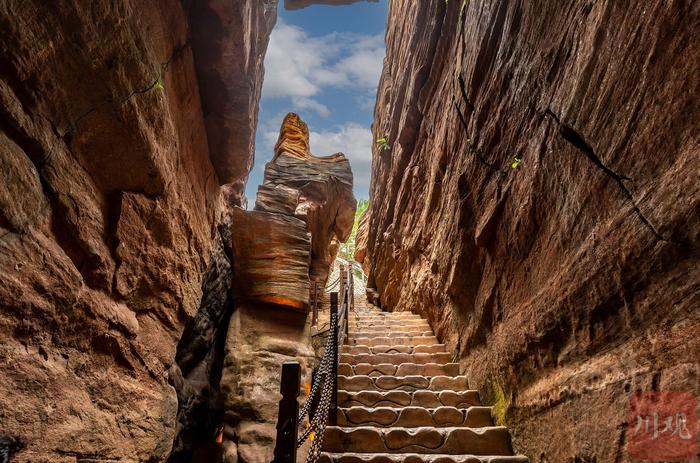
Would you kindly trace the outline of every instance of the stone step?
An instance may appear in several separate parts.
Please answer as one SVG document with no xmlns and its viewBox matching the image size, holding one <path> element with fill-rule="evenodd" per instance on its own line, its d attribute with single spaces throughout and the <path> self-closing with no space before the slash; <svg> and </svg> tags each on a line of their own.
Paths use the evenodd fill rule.
<svg viewBox="0 0 700 463">
<path fill-rule="evenodd" d="M 393 346 L 404 345 L 414 346 L 423 345 L 428 345 L 439 344 L 437 339 L 433 334 L 425 336 L 414 336 L 388 337 L 384 336 L 378 337 L 350 337 L 347 341 L 349 345 L 356 345 L 372 347 L 383 345 L 395 345 Z"/>
<path fill-rule="evenodd" d="M 404 326 L 429 326 L 428 322 L 422 319 L 408 319 L 386 320 L 385 319 L 379 320 L 353 320 L 351 319 L 349 323 L 351 327 L 356 326 L 393 326 L 397 325 Z"/>
<path fill-rule="evenodd" d="M 357 392 L 342 390 L 338 390 L 338 407 L 347 408 L 355 406 L 378 407 L 404 407 L 411 406 L 429 408 L 436 408 L 444 406 L 449 406 L 459 408 L 465 408 L 481 405 L 479 394 L 476 390 L 457 391 L 445 390 L 441 391 L 425 390 L 405 391 L 401 390 L 379 391 L 366 390 Z"/>
<path fill-rule="evenodd" d="M 380 316 L 376 317 L 366 316 L 355 316 L 351 315 L 349 319 L 351 323 L 420 323 L 428 323 L 427 320 L 417 315 L 405 316 Z"/>
<path fill-rule="evenodd" d="M 354 355 L 361 354 L 374 354 L 397 353 L 413 354 L 424 353 L 439 353 L 446 352 L 446 348 L 444 344 L 434 344 L 432 345 L 406 346 L 398 345 L 368 346 L 357 346 L 343 345 L 341 353 Z"/>
<path fill-rule="evenodd" d="M 401 408 L 383 407 L 372 408 L 356 406 L 358 407 L 342 408 L 337 411 L 337 425 L 342 427 L 363 426 L 390 427 L 448 427 L 463 426 L 476 428 L 492 426 L 491 407 L 475 406 L 464 409 L 453 407 L 426 408 L 420 407 L 405 407 Z"/>
<path fill-rule="evenodd" d="M 355 365 L 365 363 L 374 365 L 383 364 L 390 364 L 399 365 L 404 363 L 425 364 L 431 363 L 444 364 L 451 362 L 452 354 L 445 352 L 441 353 L 418 353 L 414 354 L 400 353 L 368 354 L 341 354 L 340 362 Z"/>
<path fill-rule="evenodd" d="M 425 427 L 413 428 L 382 428 L 365 426 L 359 427 L 345 427 L 331 426 L 326 428 L 322 450 L 326 452 L 402 453 L 413 452 L 419 452 L 425 454 L 449 454 L 500 455 L 507 456 L 512 455 L 510 438 L 507 428 L 498 426 L 477 428 L 454 427 L 444 428 Z"/>
<path fill-rule="evenodd" d="M 434 334 L 432 330 L 425 330 L 421 328 L 420 330 L 398 331 L 381 331 L 361 330 L 359 331 L 349 330 L 349 337 L 354 338 L 380 338 L 378 339 L 387 338 L 391 339 L 394 338 L 424 336 L 433 336 Z"/>
<path fill-rule="evenodd" d="M 398 320 L 423 320 L 423 318 L 416 314 L 398 312 L 400 313 L 366 313 L 356 312 L 351 314 L 349 319 L 352 321 L 354 320 L 363 321 Z"/>
<path fill-rule="evenodd" d="M 413 453 L 409 454 L 404 453 L 400 454 L 370 453 L 322 453 L 319 460 L 320 463 L 529 463 L 528 457 L 522 456 L 487 456 L 465 455 L 453 455 L 437 454 L 429 455 L 423 454 L 421 455 Z"/>
<path fill-rule="evenodd" d="M 379 364 L 359 363 L 354 365 L 347 363 L 340 363 L 338 366 L 338 375 L 349 376 L 357 375 L 378 376 L 413 376 L 417 375 L 426 376 L 459 376 L 459 364 L 455 363 L 444 363 L 446 364 L 430 363 L 421 364 L 411 363 L 393 364 L 387 363 Z"/>
<path fill-rule="evenodd" d="M 373 377 L 365 375 L 344 376 L 338 375 L 338 388 L 350 392 L 373 391 L 386 391 L 397 390 L 410 391 L 422 390 L 441 391 L 445 390 L 458 391 L 465 391 L 469 390 L 467 376 L 442 376 L 428 377 L 419 375 L 402 377 L 394 376 L 379 376 Z"/>
<path fill-rule="evenodd" d="M 425 323 L 425 326 L 419 325 L 409 325 L 393 324 L 391 325 L 379 325 L 355 326 L 357 327 L 350 326 L 348 330 L 352 333 L 364 333 L 379 334 L 386 333 L 389 335 L 394 332 L 411 333 L 419 333 L 428 332 L 433 335 L 432 328 Z"/>
</svg>

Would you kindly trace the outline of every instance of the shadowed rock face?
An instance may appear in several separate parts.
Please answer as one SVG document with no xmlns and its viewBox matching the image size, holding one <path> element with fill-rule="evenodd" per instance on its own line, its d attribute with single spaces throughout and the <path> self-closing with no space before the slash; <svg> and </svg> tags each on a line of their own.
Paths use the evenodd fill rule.
<svg viewBox="0 0 700 463">
<path fill-rule="evenodd" d="M 204 338 L 213 339 L 209 324 L 199 316 L 210 304 L 201 302 L 213 251 L 222 214 L 219 184 L 245 178 L 249 164 L 221 154 L 239 137 L 243 148 L 227 152 L 232 157 L 248 156 L 260 80 L 262 56 L 274 13 L 271 2 L 235 2 L 240 11 L 219 10 L 216 1 L 197 2 L 197 15 L 180 1 L 160 0 L 146 4 L 118 1 L 70 2 L 8 1 L 0 3 L 0 337 L 0 422 L 4 433 L 22 438 L 27 447 L 12 461 L 164 461 L 172 447 L 178 404 L 175 390 L 167 381 L 181 333 L 189 320 L 200 319 Z M 231 80 L 248 83 L 243 89 L 230 89 Z M 206 89 L 205 107 L 206 121 L 199 89 Z M 234 55 L 221 48 L 236 46 Z M 247 37 L 229 42 L 236 33 Z M 236 92 L 246 98 L 244 104 L 235 97 Z M 214 108 L 212 93 L 221 104 Z M 226 82 L 215 79 L 226 74 Z"/>
<path fill-rule="evenodd" d="M 211 158 L 220 184 L 227 184 L 227 202 L 232 205 L 242 205 L 246 180 L 253 162 L 255 130 L 257 125 L 258 106 L 263 80 L 263 60 L 270 34 L 277 18 L 277 0 L 240 1 L 220 0 L 186 0 L 186 4 L 191 19 L 192 43 Z"/>
<path fill-rule="evenodd" d="M 510 426 L 517 451 L 539 461 L 629 461 L 623 445 L 629 392 L 639 389 L 689 390 L 698 395 L 699 310 L 699 187 L 697 173 L 700 72 L 699 12 L 697 3 L 656 1 L 544 2 L 469 1 L 460 16 L 462 1 L 391 1 L 386 63 L 380 85 L 374 125 L 375 137 L 386 136 L 393 148 L 374 154 L 369 241 L 371 280 L 381 294 L 382 305 L 394 310 L 412 310 L 427 317 L 441 340 L 460 356 L 463 373 L 497 405 L 497 418 Z M 516 157 L 522 159 L 516 170 L 510 167 Z"/>
<path fill-rule="evenodd" d="M 285 8 L 289 10 L 303 9 L 311 5 L 317 4 L 328 5 L 348 5 L 359 2 L 364 1 L 375 2 L 376 4 L 380 0 L 285 0 Z"/>
</svg>

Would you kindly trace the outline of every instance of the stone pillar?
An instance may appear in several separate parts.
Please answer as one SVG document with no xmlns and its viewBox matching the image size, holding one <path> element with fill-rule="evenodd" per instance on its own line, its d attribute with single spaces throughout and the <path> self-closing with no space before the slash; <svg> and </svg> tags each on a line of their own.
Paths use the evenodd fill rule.
<svg viewBox="0 0 700 463">
<path fill-rule="evenodd" d="M 347 159 L 341 153 L 319 159 L 310 153 L 307 126 L 294 113 L 285 117 L 274 158 L 266 167 L 265 181 L 259 189 L 254 212 L 232 207 L 232 245 L 234 257 L 234 290 L 236 307 L 228 328 L 221 385 L 225 424 L 223 445 L 225 462 L 267 463 L 272 460 L 275 442 L 281 368 L 284 361 L 297 360 L 302 366 L 302 401 L 306 398 L 310 384 L 311 372 L 316 360 L 311 341 L 311 317 L 309 313 L 310 279 L 317 280 L 323 288 L 337 247 L 334 243 L 348 238 L 352 228 L 356 203 L 352 191 L 352 173 Z"/>
</svg>

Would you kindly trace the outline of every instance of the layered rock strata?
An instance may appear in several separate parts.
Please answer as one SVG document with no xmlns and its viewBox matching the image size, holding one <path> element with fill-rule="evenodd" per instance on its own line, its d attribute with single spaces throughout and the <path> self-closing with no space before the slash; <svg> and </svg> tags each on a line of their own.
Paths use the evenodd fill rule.
<svg viewBox="0 0 700 463">
<path fill-rule="evenodd" d="M 154 2 L 8 1 L 0 4 L 0 328 L 0 434 L 20 437 L 26 445 L 13 462 L 165 461 L 175 438 L 179 396 L 167 380 L 183 329 L 211 304 L 201 302 L 213 253 L 218 251 L 216 226 L 222 218 L 219 184 L 246 178 L 264 49 L 275 15 L 274 2 L 242 1 L 221 10 L 217 1 L 197 2 L 196 20 L 187 2 L 161 0 Z M 231 90 L 230 68 L 247 87 Z M 240 149 L 226 151 L 239 137 L 245 141 Z M 235 184 L 232 197 L 239 197 L 243 184 Z M 236 46 L 234 55 L 223 48 Z"/>
<path fill-rule="evenodd" d="M 629 461 L 625 445 L 627 401 L 633 390 L 686 390 L 698 394 L 700 313 L 699 236 L 698 130 L 700 78 L 700 11 L 694 2 L 634 1 L 575 2 L 432 1 L 391 1 L 386 60 L 375 110 L 374 133 L 392 146 L 374 152 L 369 240 L 370 284 L 378 289 L 384 308 L 420 313 L 429 320 L 440 340 L 459 357 L 462 370 L 495 407 L 497 421 L 512 428 L 516 450 L 542 461 Z"/>
<path fill-rule="evenodd" d="M 232 235 L 235 279 L 234 288 L 236 309 L 229 323 L 221 382 L 224 416 L 223 457 L 226 462 L 266 463 L 272 460 L 276 433 L 281 364 L 294 359 L 302 364 L 303 382 L 308 385 L 316 357 L 312 345 L 311 317 L 307 315 L 309 307 L 310 281 L 315 278 L 323 289 L 337 248 L 336 241 L 348 239 L 354 220 L 355 201 L 352 191 L 352 173 L 347 159 L 341 153 L 321 159 L 310 154 L 308 127 L 296 114 L 290 114 L 284 119 L 273 160 L 266 167 L 265 179 L 258 192 L 255 210 L 250 212 L 236 207 L 232 212 Z"/>
<path fill-rule="evenodd" d="M 309 273 L 312 280 L 317 281 L 324 288 L 330 267 L 337 253 L 337 242 L 346 242 L 352 230 L 357 202 L 352 191 L 353 177 L 349 162 L 341 152 L 325 157 L 317 157 L 311 154 L 309 146 L 309 133 L 307 125 L 293 112 L 285 117 L 275 149 L 274 159 L 266 166 L 264 181 L 259 189 L 255 209 L 259 211 L 291 215 L 305 221 L 311 236 L 311 260 Z"/>
<path fill-rule="evenodd" d="M 380 0 L 285 0 L 284 4 L 286 9 L 291 10 L 303 9 L 309 6 L 317 4 L 326 5 L 348 5 L 364 1 L 374 2 L 378 2 Z"/>
</svg>

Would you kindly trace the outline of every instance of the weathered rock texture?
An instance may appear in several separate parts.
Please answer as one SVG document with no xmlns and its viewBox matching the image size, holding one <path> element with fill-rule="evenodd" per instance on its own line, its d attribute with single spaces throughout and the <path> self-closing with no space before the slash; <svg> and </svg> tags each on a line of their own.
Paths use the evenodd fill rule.
<svg viewBox="0 0 700 463">
<path fill-rule="evenodd" d="M 270 33 L 276 21 L 277 9 L 277 0 L 240 1 L 224 0 L 184 0 L 190 12 L 192 35 L 191 39 L 197 70 L 202 106 L 210 149 L 210 156 L 221 184 L 228 184 L 226 190 L 228 203 L 242 205 L 245 183 L 253 162 L 255 130 L 257 125 L 258 105 L 263 83 L 263 60 Z"/>
<path fill-rule="evenodd" d="M 293 112 L 285 117 L 276 146 L 274 159 L 266 165 L 265 176 L 257 197 L 255 210 L 292 215 L 302 220 L 306 223 L 311 234 L 311 260 L 309 273 L 312 280 L 319 281 L 324 288 L 330 267 L 336 256 L 337 248 L 334 242 L 346 242 L 352 230 L 357 202 L 353 193 L 353 177 L 349 162 L 341 152 L 325 157 L 317 157 L 311 154 L 309 146 L 309 133 L 307 125 Z"/>
<path fill-rule="evenodd" d="M 646 0 L 584 2 L 426 1 L 391 1 L 386 60 L 375 114 L 374 135 L 387 137 L 393 148 L 374 154 L 369 243 L 372 279 L 386 308 L 425 314 L 441 340 L 459 356 L 472 385 L 497 402 L 497 418 L 513 429 L 515 448 L 536 461 L 629 461 L 625 447 L 626 408 L 630 390 L 653 389 L 699 391 L 700 313 L 698 156 L 700 149 L 697 121 L 700 116 L 700 7 L 697 2 Z M 516 157 L 523 160 L 516 170 L 510 167 Z"/>
<path fill-rule="evenodd" d="M 273 304 L 306 312 L 309 304 L 309 270 L 311 239 L 307 226 L 303 221 L 293 216 L 255 211 L 245 211 L 236 207 L 233 212 L 233 246 L 236 257 L 235 274 L 239 297 L 262 304 Z"/>
<path fill-rule="evenodd" d="M 8 1 L 0 3 L 0 304 L 0 432 L 22 437 L 27 445 L 15 462 L 136 461 L 163 461 L 170 451 L 176 428 L 177 396 L 166 380 L 184 326 L 209 304 L 200 304 L 221 212 L 219 184 L 246 177 L 263 50 L 274 16 L 273 3 L 256 1 L 229 2 L 203 1 L 190 13 L 180 1 L 132 2 Z M 231 89 L 229 69 L 237 69 L 236 80 L 246 81 L 246 89 Z M 232 46 L 229 38 L 243 36 Z M 245 96 L 245 105 L 233 97 Z M 234 198 L 241 186 L 233 185 Z M 226 74 L 226 83 L 215 79 Z"/>
<path fill-rule="evenodd" d="M 352 191 L 352 173 L 347 159 L 341 153 L 321 159 L 310 154 L 309 147 L 309 133 L 306 125 L 296 114 L 290 113 L 283 122 L 274 158 L 266 167 L 265 179 L 258 192 L 255 211 L 233 208 L 231 226 L 233 247 L 235 280 L 234 287 L 236 310 L 231 319 L 226 340 L 221 385 L 224 414 L 224 458 L 226 462 L 266 463 L 272 460 L 276 430 L 281 366 L 284 361 L 295 360 L 301 363 L 305 383 L 309 384 L 312 367 L 316 359 L 312 345 L 309 309 L 310 279 L 316 278 L 323 288 L 338 247 L 333 243 L 347 239 L 352 229 L 356 203 Z"/>
<path fill-rule="evenodd" d="M 317 4 L 328 5 L 348 5 L 359 2 L 364 1 L 375 2 L 379 2 L 379 0 L 285 0 L 285 8 L 289 10 L 293 10 L 305 8 L 311 5 Z"/>
<path fill-rule="evenodd" d="M 361 214 L 356 235 L 354 258 L 356 262 L 360 263 L 365 274 L 369 274 L 370 264 L 370 259 L 368 253 L 368 240 L 370 217 L 370 210 L 368 208 Z"/>
</svg>

